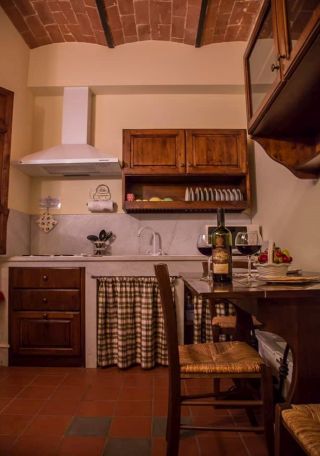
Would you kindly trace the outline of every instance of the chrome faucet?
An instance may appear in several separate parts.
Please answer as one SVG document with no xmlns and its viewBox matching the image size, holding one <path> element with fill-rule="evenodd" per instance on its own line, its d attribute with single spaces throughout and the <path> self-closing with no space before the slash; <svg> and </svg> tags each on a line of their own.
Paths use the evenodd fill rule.
<svg viewBox="0 0 320 456">
<path fill-rule="evenodd" d="M 144 226 L 139 229 L 137 236 L 140 237 L 145 230 L 147 230 L 151 231 L 152 248 L 152 252 L 150 254 L 154 256 L 160 255 L 162 252 L 160 248 L 157 251 L 156 244 L 156 236 L 158 236 L 159 238 L 159 246 L 160 244 L 160 236 L 159 233 L 155 232 L 152 228 L 148 226 Z"/>
</svg>

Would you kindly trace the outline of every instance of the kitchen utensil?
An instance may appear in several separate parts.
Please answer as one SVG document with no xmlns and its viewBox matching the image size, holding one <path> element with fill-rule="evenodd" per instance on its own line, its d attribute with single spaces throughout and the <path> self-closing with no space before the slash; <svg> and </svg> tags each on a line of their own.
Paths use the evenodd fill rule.
<svg viewBox="0 0 320 456">
<path fill-rule="evenodd" d="M 217 189 L 214 189 L 214 200 L 216 201 L 220 201 L 221 197 L 220 193 L 218 193 Z"/>
<path fill-rule="evenodd" d="M 189 201 L 195 201 L 195 199 L 194 192 L 192 188 L 190 188 L 189 193 Z"/>
<path fill-rule="evenodd" d="M 87 239 L 93 242 L 95 242 L 99 240 L 98 236 L 94 235 L 89 235 L 88 234 Z"/>
<path fill-rule="evenodd" d="M 209 188 L 209 200 L 211 201 L 215 201 L 215 198 L 214 193 L 212 189 L 213 188 Z"/>
<path fill-rule="evenodd" d="M 204 194 L 202 188 L 199 188 L 199 201 L 204 201 Z"/>
<path fill-rule="evenodd" d="M 199 201 L 200 197 L 199 193 L 199 189 L 197 186 L 194 193 L 194 199 L 195 201 Z"/>
<path fill-rule="evenodd" d="M 189 188 L 187 187 L 185 191 L 185 199 L 184 197 L 185 201 L 189 201 Z"/>
<path fill-rule="evenodd" d="M 242 201 L 243 200 L 243 196 L 241 190 L 240 189 L 236 189 L 237 193 L 239 197 L 239 201 Z"/>
<path fill-rule="evenodd" d="M 105 241 L 107 236 L 107 232 L 105 230 L 101 230 L 99 234 L 99 240 L 101 241 Z"/>
<path fill-rule="evenodd" d="M 204 188 L 203 193 L 204 191 L 204 201 L 210 201 L 209 193 L 208 192 L 207 188 Z"/>
</svg>

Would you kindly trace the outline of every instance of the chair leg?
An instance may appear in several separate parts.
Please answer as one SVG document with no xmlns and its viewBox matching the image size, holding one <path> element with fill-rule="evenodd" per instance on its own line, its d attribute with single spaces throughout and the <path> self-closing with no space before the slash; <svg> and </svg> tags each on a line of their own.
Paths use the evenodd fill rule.
<svg viewBox="0 0 320 456">
<path fill-rule="evenodd" d="M 261 390 L 263 405 L 263 412 L 264 432 L 269 456 L 274 456 L 274 429 L 273 425 L 274 419 L 274 411 L 273 394 L 272 377 L 271 370 L 268 366 L 262 365 L 262 371 Z"/>
<path fill-rule="evenodd" d="M 178 456 L 179 451 L 180 433 L 180 424 L 181 414 L 180 397 L 172 397 L 171 400 L 169 398 L 168 411 L 167 426 L 166 433 L 167 445 L 167 449 L 166 456 Z"/>
</svg>

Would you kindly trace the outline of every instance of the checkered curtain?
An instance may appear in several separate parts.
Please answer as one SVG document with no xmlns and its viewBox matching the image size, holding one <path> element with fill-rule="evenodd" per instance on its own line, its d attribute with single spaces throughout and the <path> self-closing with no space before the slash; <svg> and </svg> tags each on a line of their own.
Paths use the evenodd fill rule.
<svg viewBox="0 0 320 456">
<path fill-rule="evenodd" d="M 209 302 L 205 298 L 194 296 L 193 299 L 194 312 L 193 331 L 193 337 L 194 343 L 213 342 L 212 332 L 212 328 L 210 306 Z M 233 304 L 228 302 L 219 301 L 215 303 L 216 316 L 235 315 L 235 310 Z M 220 340 L 225 340 L 225 336 L 220 336 Z"/>
<path fill-rule="evenodd" d="M 164 326 L 158 285 L 156 277 L 129 277 L 104 277 L 98 279 L 98 366 L 103 367 L 116 364 L 120 368 L 126 368 L 137 363 L 143 368 L 152 368 L 157 364 L 168 365 Z M 174 276 L 171 280 L 172 291 L 174 289 Z"/>
</svg>

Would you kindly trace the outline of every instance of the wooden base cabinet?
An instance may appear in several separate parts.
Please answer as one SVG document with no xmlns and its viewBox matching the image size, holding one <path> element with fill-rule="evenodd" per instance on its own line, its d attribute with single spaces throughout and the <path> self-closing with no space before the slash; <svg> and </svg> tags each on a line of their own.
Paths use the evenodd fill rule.
<svg viewBox="0 0 320 456">
<path fill-rule="evenodd" d="M 85 272 L 84 268 L 16 268 L 10 268 L 9 278 L 10 286 L 9 306 L 10 310 L 9 324 L 10 340 L 9 361 L 10 365 L 68 366 L 84 366 L 84 326 L 85 322 L 84 307 L 84 282 Z"/>
</svg>

